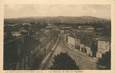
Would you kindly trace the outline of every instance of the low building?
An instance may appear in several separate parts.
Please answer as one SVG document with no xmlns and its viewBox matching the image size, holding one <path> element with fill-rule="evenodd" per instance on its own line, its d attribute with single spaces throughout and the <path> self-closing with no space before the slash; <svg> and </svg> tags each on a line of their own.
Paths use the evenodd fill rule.
<svg viewBox="0 0 115 73">
<path fill-rule="evenodd" d="M 70 36 L 67 37 L 68 41 L 67 39 L 68 42 L 67 43 L 69 47 L 75 48 L 75 38 L 74 38 Z"/>
<path fill-rule="evenodd" d="M 11 32 L 12 34 L 12 36 L 17 37 L 19 37 L 23 35 L 18 31 L 14 31 L 16 32 Z"/>
<path fill-rule="evenodd" d="M 78 26 L 78 29 L 83 29 L 86 30 L 84 29 L 89 30 L 94 30 L 94 27 L 92 26 Z"/>
<path fill-rule="evenodd" d="M 103 54 L 104 54 L 109 51 L 111 47 L 111 43 L 109 39 L 104 37 L 99 37 L 101 38 L 96 38 L 97 42 L 97 52 L 96 56 L 97 58 L 101 58 Z"/>
</svg>

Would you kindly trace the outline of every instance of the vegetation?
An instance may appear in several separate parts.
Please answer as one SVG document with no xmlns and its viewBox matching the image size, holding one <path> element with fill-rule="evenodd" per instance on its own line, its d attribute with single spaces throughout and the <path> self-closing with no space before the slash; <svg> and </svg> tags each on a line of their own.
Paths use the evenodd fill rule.
<svg viewBox="0 0 115 73">
<path fill-rule="evenodd" d="M 67 70 L 69 69 L 70 71 L 72 69 L 79 70 L 79 66 L 77 65 L 76 64 L 74 60 L 69 56 L 65 53 L 62 53 L 54 57 L 54 62 L 52 67 L 51 68 L 51 69 L 64 70 L 62 69 Z"/>
<path fill-rule="evenodd" d="M 106 53 L 102 55 L 102 58 L 98 60 L 97 65 L 98 63 L 98 68 L 101 69 L 111 69 L 111 51 L 107 52 Z"/>
</svg>

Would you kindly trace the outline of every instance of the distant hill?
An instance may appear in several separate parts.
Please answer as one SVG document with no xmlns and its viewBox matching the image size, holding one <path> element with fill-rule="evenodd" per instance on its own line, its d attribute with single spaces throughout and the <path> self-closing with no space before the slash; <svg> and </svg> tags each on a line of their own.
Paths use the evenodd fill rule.
<svg viewBox="0 0 115 73">
<path fill-rule="evenodd" d="M 37 23 L 48 23 L 61 24 L 59 23 L 66 24 L 76 24 L 76 25 L 78 24 L 83 25 L 87 25 L 85 24 L 97 26 L 99 25 L 106 26 L 109 28 L 111 27 L 110 23 L 111 25 L 111 21 L 108 19 L 99 18 L 90 16 L 86 16 L 76 17 L 72 17 L 66 16 L 68 17 L 63 16 L 59 16 L 57 17 L 33 17 L 23 18 L 19 18 L 5 19 L 4 22 L 7 23 L 22 23 L 26 22 Z"/>
<path fill-rule="evenodd" d="M 14 22 L 18 21 L 16 22 L 20 21 L 21 22 L 26 22 L 37 21 L 41 21 L 52 22 L 56 22 L 69 23 L 83 23 L 92 22 L 105 21 L 111 21 L 109 19 L 97 18 L 98 17 L 86 16 L 76 17 L 72 17 L 66 16 L 68 17 L 64 16 L 60 16 L 56 17 L 34 17 L 20 18 L 15 18 L 5 19 L 5 21 L 12 22 L 13 21 Z"/>
</svg>

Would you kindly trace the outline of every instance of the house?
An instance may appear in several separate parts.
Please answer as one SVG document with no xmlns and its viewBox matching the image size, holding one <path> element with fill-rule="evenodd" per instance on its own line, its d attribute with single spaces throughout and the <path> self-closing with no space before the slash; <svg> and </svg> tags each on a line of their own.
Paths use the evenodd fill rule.
<svg viewBox="0 0 115 73">
<path fill-rule="evenodd" d="M 97 58 L 101 58 L 103 54 L 104 54 L 110 50 L 111 46 L 110 39 L 109 39 L 105 37 L 99 37 L 101 38 L 97 38 L 97 52 L 96 56 Z"/>
<path fill-rule="evenodd" d="M 67 37 L 68 41 L 67 39 L 68 42 L 67 43 L 69 47 L 74 48 L 75 48 L 75 38 L 70 36 Z"/>
</svg>

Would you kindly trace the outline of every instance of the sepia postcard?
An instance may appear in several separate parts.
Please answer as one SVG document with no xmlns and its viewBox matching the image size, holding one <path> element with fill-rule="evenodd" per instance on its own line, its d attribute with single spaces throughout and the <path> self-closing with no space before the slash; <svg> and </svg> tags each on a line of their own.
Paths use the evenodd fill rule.
<svg viewBox="0 0 115 73">
<path fill-rule="evenodd" d="M 0 62 L 0 73 L 21 73 L 19 72 L 26 73 L 26 72 L 33 73 L 54 73 L 58 72 L 63 73 L 88 73 L 90 72 L 95 73 L 99 72 L 106 73 L 114 73 L 115 66 L 114 61 L 115 61 L 114 57 L 115 53 L 114 46 L 115 48 L 114 35 L 114 31 L 115 13 L 114 15 L 115 9 L 115 1 L 113 0 L 104 0 L 96 1 L 86 0 L 85 2 L 81 0 L 73 1 L 75 0 L 69 1 L 70 0 L 64 1 L 65 0 L 59 1 L 48 1 L 31 1 L 27 2 L 22 0 L 18 1 L 13 0 L 11 1 L 6 0 L 1 3 L 1 16 L 0 20 L 1 22 L 0 33 L 1 37 L 0 42 L 1 51 Z"/>
</svg>

